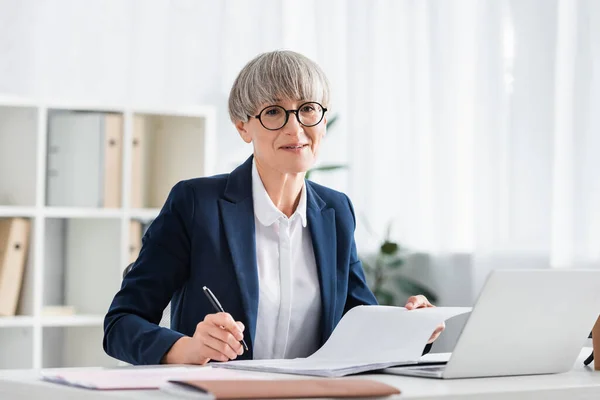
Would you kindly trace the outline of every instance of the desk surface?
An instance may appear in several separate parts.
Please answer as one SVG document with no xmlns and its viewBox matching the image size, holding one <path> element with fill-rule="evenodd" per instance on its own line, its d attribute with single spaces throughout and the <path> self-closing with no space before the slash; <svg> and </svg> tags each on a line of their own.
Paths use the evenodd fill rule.
<svg viewBox="0 0 600 400">
<path fill-rule="evenodd" d="M 424 378 L 416 378 L 379 374 L 366 374 L 357 376 L 362 379 L 372 379 L 392 385 L 400 389 L 402 393 L 399 398 L 414 399 L 442 399 L 446 400 L 461 399 L 543 399 L 548 400 L 569 398 L 586 399 L 600 399 L 600 372 L 583 366 L 582 362 L 590 353 L 592 349 L 584 348 L 572 371 L 561 374 L 509 377 L 443 380 Z M 102 392 L 76 388 L 40 381 L 38 370 L 0 370 L 0 398 L 5 399 L 37 398 L 52 399 L 80 399 L 85 397 L 86 400 L 105 399 L 175 399 L 171 395 L 155 390 Z M 284 375 L 289 379 L 293 375 Z"/>
</svg>

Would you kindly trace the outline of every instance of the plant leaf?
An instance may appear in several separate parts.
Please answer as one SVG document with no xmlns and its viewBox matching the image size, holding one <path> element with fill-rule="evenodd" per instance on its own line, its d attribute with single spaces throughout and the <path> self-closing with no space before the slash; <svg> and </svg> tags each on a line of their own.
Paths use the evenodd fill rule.
<svg viewBox="0 0 600 400">
<path fill-rule="evenodd" d="M 335 114 L 330 117 L 332 118 L 327 119 L 327 127 L 328 131 L 329 131 L 338 119 L 338 114 Z"/>
<path fill-rule="evenodd" d="M 386 240 L 381 246 L 380 249 L 383 254 L 391 255 L 397 252 L 399 247 L 397 243 Z"/>
<path fill-rule="evenodd" d="M 311 171 L 332 171 L 342 169 L 344 169 L 348 167 L 346 165 L 338 164 L 333 164 L 331 165 L 324 165 L 316 167 L 311 169 Z"/>
<path fill-rule="evenodd" d="M 348 167 L 345 165 L 339 165 L 333 164 L 335 165 L 324 165 L 313 168 L 308 170 L 305 175 L 305 179 L 310 179 L 310 176 L 311 178 L 313 172 L 328 172 L 336 170 L 345 169 Z"/>
<path fill-rule="evenodd" d="M 426 287 L 415 281 L 409 278 L 403 277 L 397 277 L 396 280 L 397 285 L 401 290 L 407 294 L 411 295 L 416 295 L 420 294 L 425 296 L 432 303 L 437 302 L 437 295 L 430 290 Z"/>
</svg>

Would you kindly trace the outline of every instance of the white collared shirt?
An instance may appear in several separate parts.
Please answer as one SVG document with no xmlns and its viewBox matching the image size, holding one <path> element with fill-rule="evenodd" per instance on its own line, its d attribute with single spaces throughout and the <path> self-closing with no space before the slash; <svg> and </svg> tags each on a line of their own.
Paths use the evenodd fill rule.
<svg viewBox="0 0 600 400">
<path fill-rule="evenodd" d="M 318 349 L 320 342 L 321 297 L 318 276 L 310 232 L 307 226 L 306 210 L 307 204 L 306 184 L 303 187 L 297 209 L 289 219 L 274 205 L 263 184 L 255 164 L 253 160 L 252 177 L 252 186 L 255 220 L 256 246 L 259 286 L 259 299 L 253 358 L 262 359 L 307 357 Z"/>
</svg>

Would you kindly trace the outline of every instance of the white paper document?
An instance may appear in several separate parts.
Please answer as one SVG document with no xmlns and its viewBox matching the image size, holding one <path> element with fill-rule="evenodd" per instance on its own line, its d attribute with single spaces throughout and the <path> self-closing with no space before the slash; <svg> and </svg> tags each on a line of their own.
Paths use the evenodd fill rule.
<svg viewBox="0 0 600 400">
<path fill-rule="evenodd" d="M 212 367 L 257 371 L 335 377 L 400 365 L 417 364 L 422 361 L 422 352 L 432 334 L 438 325 L 452 317 L 470 312 L 471 307 L 439 307 L 408 310 L 402 307 L 380 306 L 358 306 L 347 312 L 336 327 L 327 342 L 316 352 L 308 358 L 234 361 L 223 363 L 215 363 Z"/>
<path fill-rule="evenodd" d="M 251 374 L 208 367 L 182 367 L 161 366 L 157 367 L 124 367 L 110 368 L 54 369 L 42 370 L 40 376 L 43 380 L 70 386 L 96 390 L 157 389 L 170 380 L 212 380 L 259 379 L 263 376 L 259 374 Z"/>
</svg>

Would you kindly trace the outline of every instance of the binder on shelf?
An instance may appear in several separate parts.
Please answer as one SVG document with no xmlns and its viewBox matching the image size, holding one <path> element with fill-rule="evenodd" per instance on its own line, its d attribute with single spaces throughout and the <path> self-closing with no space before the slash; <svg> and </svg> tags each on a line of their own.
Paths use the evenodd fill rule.
<svg viewBox="0 0 600 400">
<path fill-rule="evenodd" d="M 131 196 L 130 200 L 131 204 L 131 208 L 141 208 L 145 207 L 143 199 L 144 183 L 144 178 L 143 174 L 144 170 L 144 159 L 143 155 L 144 135 L 146 128 L 146 121 L 144 117 L 137 115 L 135 115 L 133 119 L 132 140 L 132 155 L 131 184 Z"/>
<path fill-rule="evenodd" d="M 120 207 L 121 201 L 122 149 L 123 126 L 122 115 L 91 112 L 60 111 L 49 114 L 48 141 L 47 205 L 65 207 Z"/>
<path fill-rule="evenodd" d="M 22 284 L 25 266 L 27 258 L 29 242 L 30 221 L 23 218 L 8 218 L 6 219 L 0 219 L 0 316 L 12 316 L 16 315 Z"/>
<path fill-rule="evenodd" d="M 132 220 L 130 223 L 130 228 L 129 251 L 129 264 L 135 262 L 138 256 L 141 249 L 142 243 L 143 228 L 141 221 Z"/>
<path fill-rule="evenodd" d="M 110 208 L 119 208 L 121 205 L 121 193 L 122 161 L 123 121 L 121 116 L 116 114 L 106 114 L 104 117 L 104 129 L 103 142 L 104 160 L 103 183 L 104 187 L 103 200 L 103 207 Z"/>
</svg>

